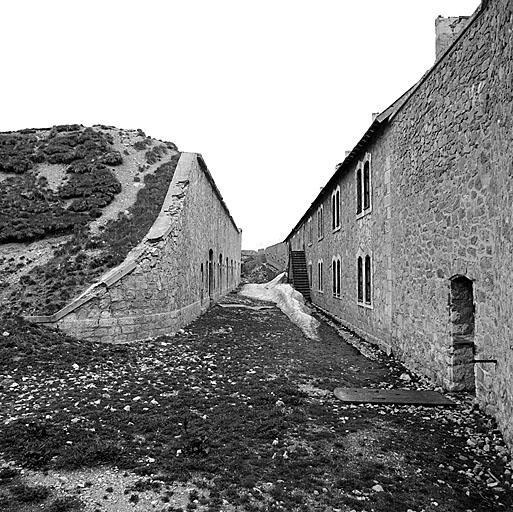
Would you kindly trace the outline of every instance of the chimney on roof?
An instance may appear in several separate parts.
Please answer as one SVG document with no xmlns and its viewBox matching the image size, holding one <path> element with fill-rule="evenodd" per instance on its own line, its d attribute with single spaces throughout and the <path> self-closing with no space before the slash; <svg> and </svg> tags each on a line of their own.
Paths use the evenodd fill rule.
<svg viewBox="0 0 513 512">
<path fill-rule="evenodd" d="M 453 43 L 461 32 L 466 27 L 469 17 L 470 16 L 452 17 L 446 17 L 438 16 L 435 21 L 436 45 L 436 60 L 438 60 Z"/>
<path fill-rule="evenodd" d="M 351 152 L 351 150 L 346 150 L 345 153 L 345 157 L 347 157 Z"/>
<path fill-rule="evenodd" d="M 372 113 L 372 122 L 374 122 L 377 117 L 378 117 L 380 113 L 379 112 L 377 113 Z"/>
</svg>

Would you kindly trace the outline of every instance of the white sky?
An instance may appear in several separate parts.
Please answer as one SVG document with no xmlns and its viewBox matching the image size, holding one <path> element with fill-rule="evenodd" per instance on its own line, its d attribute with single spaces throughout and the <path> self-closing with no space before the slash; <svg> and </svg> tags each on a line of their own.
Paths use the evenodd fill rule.
<svg viewBox="0 0 513 512">
<path fill-rule="evenodd" d="M 243 249 L 258 249 L 283 240 L 334 172 L 335 165 L 344 159 L 344 152 L 354 146 L 371 123 L 371 113 L 382 111 L 418 80 L 433 63 L 435 48 L 434 21 L 437 16 L 472 15 L 480 0 L 227 0 L 87 0 L 20 0 L 0 2 L 0 71 L 0 131 L 68 123 L 113 125 L 122 128 L 140 128 L 155 138 L 174 142 L 181 151 L 201 152 L 238 226 L 243 229 Z"/>
</svg>

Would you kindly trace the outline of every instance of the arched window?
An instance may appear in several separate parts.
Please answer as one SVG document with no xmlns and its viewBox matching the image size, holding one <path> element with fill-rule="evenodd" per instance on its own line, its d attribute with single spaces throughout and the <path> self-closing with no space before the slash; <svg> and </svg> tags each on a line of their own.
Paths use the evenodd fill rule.
<svg viewBox="0 0 513 512">
<path fill-rule="evenodd" d="M 336 260 L 337 259 L 333 258 L 332 263 L 332 292 L 333 296 L 336 296 L 337 283 L 336 272 L 337 268 L 336 264 Z"/>
<path fill-rule="evenodd" d="M 341 292 L 341 260 L 340 256 L 335 256 L 332 261 L 332 292 L 334 297 L 340 298 Z"/>
<path fill-rule="evenodd" d="M 323 213 L 323 205 L 320 205 L 317 212 L 317 232 L 318 238 L 319 240 L 323 238 L 324 234 Z"/>
<path fill-rule="evenodd" d="M 340 298 L 341 292 L 341 263 L 340 256 L 337 260 L 337 266 L 336 275 L 337 279 L 336 288 L 336 296 Z"/>
<path fill-rule="evenodd" d="M 221 291 L 223 286 L 223 282 L 222 277 L 223 279 L 223 273 L 222 269 L 223 265 L 223 261 L 222 254 L 220 254 L 219 257 L 218 279 L 219 285 L 219 290 Z"/>
<path fill-rule="evenodd" d="M 319 260 L 318 263 L 318 291 L 322 293 L 323 291 L 323 260 Z"/>
<path fill-rule="evenodd" d="M 331 200 L 331 204 L 332 222 L 332 228 L 334 231 L 336 224 L 336 211 L 335 200 L 335 196 L 333 193 Z"/>
<path fill-rule="evenodd" d="M 372 282 L 371 271 L 371 259 L 369 255 L 365 256 L 365 303 L 367 304 L 371 304 L 372 300 L 371 299 L 371 290 L 372 290 L 371 286 Z"/>
<path fill-rule="evenodd" d="M 358 302 L 363 302 L 363 285 L 364 281 L 363 274 L 363 261 L 361 255 L 357 260 L 357 298 Z"/>
<path fill-rule="evenodd" d="M 358 168 L 356 174 L 356 196 L 357 206 L 356 210 L 357 214 L 361 213 L 362 211 L 362 175 L 361 168 Z"/>
<path fill-rule="evenodd" d="M 336 228 L 340 227 L 340 187 L 337 187 L 336 194 Z"/>
<path fill-rule="evenodd" d="M 200 268 L 200 299 L 203 300 L 204 292 L 204 286 L 205 282 L 204 275 L 204 267 L 203 263 L 201 263 Z"/>
<path fill-rule="evenodd" d="M 363 206 L 364 210 L 369 209 L 370 207 L 370 164 L 368 160 L 364 163 L 363 178 Z"/>
<path fill-rule="evenodd" d="M 210 297 L 212 297 L 214 289 L 214 270 L 213 251 L 211 248 L 209 251 L 209 256 L 207 269 L 208 277 L 208 292 Z"/>
<path fill-rule="evenodd" d="M 340 186 L 337 186 L 336 190 L 332 194 L 331 199 L 332 221 L 332 229 L 335 230 L 340 228 Z"/>
</svg>

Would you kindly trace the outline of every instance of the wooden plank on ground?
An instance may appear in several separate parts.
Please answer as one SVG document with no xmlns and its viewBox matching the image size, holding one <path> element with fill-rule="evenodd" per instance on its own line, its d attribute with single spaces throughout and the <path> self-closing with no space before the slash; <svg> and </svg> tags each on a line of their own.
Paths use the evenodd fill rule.
<svg viewBox="0 0 513 512">
<path fill-rule="evenodd" d="M 438 392 L 427 390 L 395 389 L 350 388 L 336 388 L 334 391 L 335 396 L 343 402 L 355 404 L 369 403 L 374 404 L 397 404 L 408 405 L 431 406 L 456 406 L 456 403 Z"/>
</svg>

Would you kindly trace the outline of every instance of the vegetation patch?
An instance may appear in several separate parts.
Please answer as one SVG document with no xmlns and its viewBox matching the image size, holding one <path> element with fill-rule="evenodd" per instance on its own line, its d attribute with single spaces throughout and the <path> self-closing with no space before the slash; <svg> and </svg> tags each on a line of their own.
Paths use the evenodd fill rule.
<svg viewBox="0 0 513 512">
<path fill-rule="evenodd" d="M 111 220 L 96 235 L 90 232 L 88 224 L 100 216 L 103 210 L 122 189 L 112 168 L 122 163 L 122 156 L 114 149 L 112 135 L 99 129 L 85 128 L 78 125 L 63 125 L 47 130 L 25 130 L 21 132 L 0 134 L 0 171 L 17 173 L 0 182 L 0 243 L 25 242 L 62 234 L 71 234 L 70 238 L 56 249 L 52 258 L 43 265 L 33 267 L 21 277 L 20 282 L 10 285 L 4 311 L 16 314 L 52 314 L 60 309 L 108 270 L 122 262 L 130 250 L 140 242 L 158 216 L 179 158 L 177 152 L 165 159 L 170 149 L 176 149 L 173 143 L 154 145 L 151 138 L 143 138 L 144 149 L 151 147 L 144 153 L 149 165 L 164 160 L 154 173 L 145 174 L 134 205 L 119 214 L 117 219 Z M 55 191 L 49 186 L 46 178 L 37 176 L 36 167 L 38 163 L 65 164 L 67 178 Z M 18 262 L 3 273 L 15 271 L 25 263 Z M 5 280 L 1 286 L 9 286 Z"/>
<path fill-rule="evenodd" d="M 27 242 L 43 238 L 51 235 L 69 233 L 76 226 L 82 226 L 101 215 L 101 209 L 110 203 L 121 189 L 121 185 L 110 168 L 122 163 L 121 155 L 112 149 L 112 138 L 100 131 L 75 125 L 63 125 L 44 131 L 33 133 L 20 132 L 14 133 L 0 133 L 0 171 L 17 174 L 0 182 L 0 243 L 13 242 Z M 56 192 L 50 189 L 45 178 L 38 179 L 35 174 L 30 172 L 36 165 L 41 163 L 58 164 L 67 164 L 67 179 Z"/>
<path fill-rule="evenodd" d="M 490 420 L 472 408 L 471 400 L 464 399 L 457 409 L 398 406 L 353 406 L 341 403 L 332 394 L 334 387 L 403 387 L 404 367 L 384 356 L 371 361 L 360 355 L 355 348 L 344 343 L 333 330 L 323 323 L 318 341 L 308 339 L 276 309 L 256 311 L 233 308 L 214 308 L 180 334 L 140 344 L 116 346 L 77 341 L 53 331 L 11 319 L 0 343 L 0 374 L 4 380 L 0 401 L 0 452 L 21 466 L 45 469 L 111 465 L 138 473 L 141 480 L 126 488 L 127 498 L 151 490 L 162 494 L 162 502 L 174 506 L 166 484 L 173 482 L 192 482 L 197 492 L 190 492 L 188 510 L 220 511 L 233 507 L 242 511 L 324 511 L 345 510 L 392 512 L 399 510 L 506 510 L 513 505 L 502 453 L 496 449 L 476 453 L 467 443 L 468 437 L 496 431 Z M 501 479 L 500 485 L 488 485 L 486 470 Z M 229 300 L 255 302 L 232 295 Z M 473 469 L 483 467 L 483 477 Z"/>
</svg>

